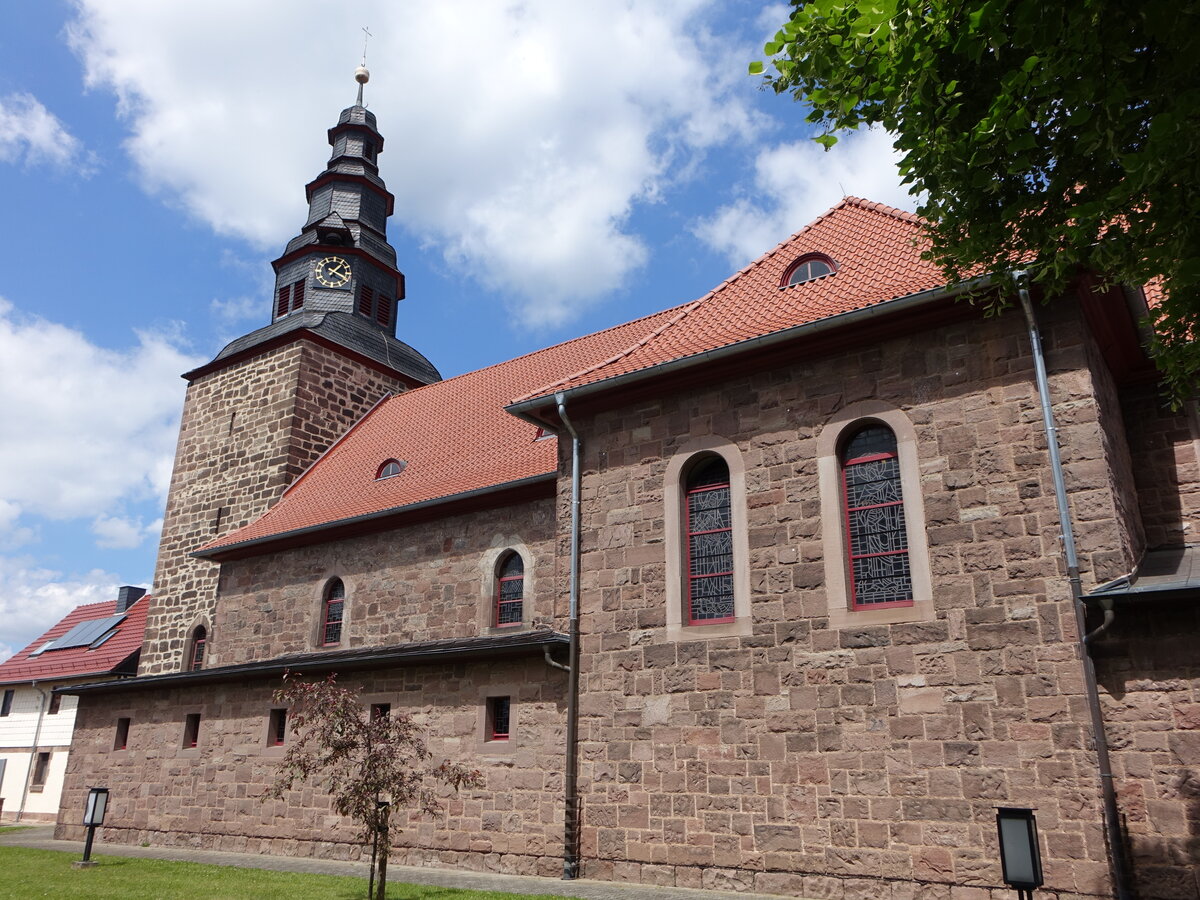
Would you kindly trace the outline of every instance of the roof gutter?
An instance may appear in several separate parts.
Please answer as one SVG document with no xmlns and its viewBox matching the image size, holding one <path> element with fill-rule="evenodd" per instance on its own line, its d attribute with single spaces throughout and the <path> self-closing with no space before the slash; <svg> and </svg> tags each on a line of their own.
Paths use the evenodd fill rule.
<svg viewBox="0 0 1200 900">
<path fill-rule="evenodd" d="M 195 551 L 188 555 L 193 558 L 219 561 L 228 554 L 296 538 L 411 513 L 448 504 L 470 500 L 538 484 L 557 481 L 557 471 L 537 475 L 406 505 L 274 534 L 248 540 Z"/>
<path fill-rule="evenodd" d="M 533 415 L 534 411 L 559 402 L 558 397 L 576 399 L 731 357 L 750 351 L 778 345 L 803 337 L 816 335 L 899 313 L 991 286 L 997 283 L 992 275 L 985 275 L 950 286 L 932 289 L 762 335 L 602 380 L 517 401 L 505 407 L 509 413 L 537 425 L 543 425 L 544 421 Z"/>
</svg>

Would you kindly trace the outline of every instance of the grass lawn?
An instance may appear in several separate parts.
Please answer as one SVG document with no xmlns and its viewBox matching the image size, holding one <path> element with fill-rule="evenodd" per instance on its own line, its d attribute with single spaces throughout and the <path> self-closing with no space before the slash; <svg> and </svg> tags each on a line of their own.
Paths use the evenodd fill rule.
<svg viewBox="0 0 1200 900">
<path fill-rule="evenodd" d="M 99 864 L 91 869 L 73 869 L 71 863 L 79 858 L 79 854 L 0 846 L 0 900 L 26 900 L 43 897 L 75 897 L 90 900 L 366 900 L 367 880 L 347 877 L 280 872 L 148 859 L 93 855 Z M 536 896 L 460 890 L 388 882 L 388 900 L 534 900 Z M 538 894 L 536 900 L 565 900 Z"/>
</svg>

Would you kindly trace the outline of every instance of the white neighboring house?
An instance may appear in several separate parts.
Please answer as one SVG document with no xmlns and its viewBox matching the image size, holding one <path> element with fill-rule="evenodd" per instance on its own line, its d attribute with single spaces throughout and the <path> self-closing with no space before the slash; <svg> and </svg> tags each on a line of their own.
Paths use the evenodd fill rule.
<svg viewBox="0 0 1200 900">
<path fill-rule="evenodd" d="M 141 588 L 126 586 L 119 588 L 117 600 L 79 606 L 32 643 L 0 666 L 0 820 L 11 823 L 21 821 L 53 821 L 57 815 L 74 725 L 77 697 L 53 692 L 55 687 L 95 680 L 135 675 L 144 633 L 148 603 Z"/>
</svg>

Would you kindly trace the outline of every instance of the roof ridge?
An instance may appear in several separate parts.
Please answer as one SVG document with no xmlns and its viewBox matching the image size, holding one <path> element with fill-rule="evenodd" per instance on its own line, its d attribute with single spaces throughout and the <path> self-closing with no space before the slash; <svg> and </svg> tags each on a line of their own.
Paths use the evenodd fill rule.
<svg viewBox="0 0 1200 900">
<path fill-rule="evenodd" d="M 915 213 L 879 202 L 848 195 L 843 200 L 843 205 L 853 205 L 863 209 L 887 215 L 914 224 L 926 225 L 927 221 Z"/>
</svg>

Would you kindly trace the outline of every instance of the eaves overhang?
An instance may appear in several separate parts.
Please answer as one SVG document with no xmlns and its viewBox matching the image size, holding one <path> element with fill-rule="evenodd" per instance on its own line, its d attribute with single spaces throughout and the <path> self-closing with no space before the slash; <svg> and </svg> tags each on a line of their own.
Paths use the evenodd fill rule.
<svg viewBox="0 0 1200 900">
<path fill-rule="evenodd" d="M 194 558 L 223 562 L 301 545 L 350 537 L 395 526 L 394 519 L 418 520 L 453 514 L 465 509 L 474 508 L 485 502 L 497 505 L 504 505 L 551 493 L 557 481 L 557 470 L 523 478 L 396 507 L 392 507 L 356 516 L 324 522 L 305 527 L 193 552 L 189 555 Z"/>
<path fill-rule="evenodd" d="M 1098 587 L 1082 597 L 1084 603 L 1090 607 L 1110 608 L 1115 605 L 1161 601 L 1180 602 L 1200 600 L 1200 544 L 1180 547 L 1160 549 L 1147 552 L 1134 572 Z"/>
<path fill-rule="evenodd" d="M 729 359 L 748 353 L 837 330 L 858 326 L 877 318 L 899 314 L 978 290 L 994 287 L 999 281 L 990 274 L 949 286 L 931 289 L 761 335 L 574 387 L 549 391 L 505 406 L 509 413 L 539 426 L 547 425 L 547 418 L 536 415 L 537 411 L 556 405 L 558 398 L 568 401 L 629 387 L 670 374 L 681 373 L 698 366 Z"/>
<path fill-rule="evenodd" d="M 546 628 L 512 635 L 492 635 L 470 638 L 414 642 L 397 645 L 328 652 L 300 654 L 241 664 L 192 671 L 56 687 L 54 693 L 81 695 L 199 686 L 231 681 L 244 681 L 249 678 L 279 678 L 286 672 L 309 675 L 435 664 L 449 662 L 485 660 L 542 654 L 547 650 L 569 647 L 569 636 Z"/>
</svg>

